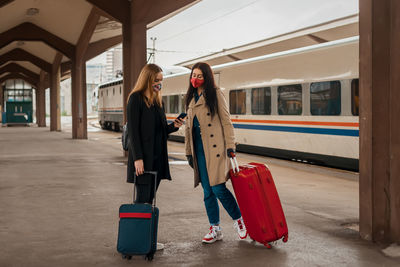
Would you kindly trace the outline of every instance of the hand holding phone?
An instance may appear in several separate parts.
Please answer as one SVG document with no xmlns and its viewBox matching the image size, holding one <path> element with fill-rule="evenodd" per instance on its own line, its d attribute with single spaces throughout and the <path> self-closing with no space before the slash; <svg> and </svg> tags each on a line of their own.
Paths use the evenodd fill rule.
<svg viewBox="0 0 400 267">
<path fill-rule="evenodd" d="M 187 116 L 187 114 L 183 112 L 175 119 L 174 124 L 174 125 L 176 128 L 180 128 L 182 125 L 184 121 L 183 119 Z"/>
<path fill-rule="evenodd" d="M 179 119 L 183 119 L 188 115 L 184 112 L 183 112 L 176 118 Z"/>
</svg>

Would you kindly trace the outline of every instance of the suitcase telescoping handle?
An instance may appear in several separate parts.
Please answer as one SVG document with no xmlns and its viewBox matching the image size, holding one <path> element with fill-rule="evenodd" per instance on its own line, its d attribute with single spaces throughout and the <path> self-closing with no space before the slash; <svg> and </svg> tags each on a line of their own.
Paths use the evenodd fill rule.
<svg viewBox="0 0 400 267">
<path fill-rule="evenodd" d="M 154 181 L 154 196 L 153 200 L 152 205 L 154 208 L 156 205 L 156 198 L 157 180 L 157 172 L 153 171 L 144 171 L 143 174 L 149 174 L 153 175 L 155 180 Z M 134 204 L 136 200 L 136 189 L 137 191 L 136 184 L 136 179 L 137 177 L 135 173 L 134 178 L 134 183 L 133 198 Z"/>
<path fill-rule="evenodd" d="M 234 152 L 231 152 L 230 155 L 230 157 L 231 155 L 230 160 L 232 167 L 234 173 L 238 173 L 240 171 L 238 162 L 237 161 L 236 156 Z"/>
</svg>

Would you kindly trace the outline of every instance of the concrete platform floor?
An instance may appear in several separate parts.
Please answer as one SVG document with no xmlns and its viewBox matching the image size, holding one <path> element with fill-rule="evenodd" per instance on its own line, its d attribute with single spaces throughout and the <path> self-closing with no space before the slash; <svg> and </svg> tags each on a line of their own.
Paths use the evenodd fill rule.
<svg viewBox="0 0 400 267">
<path fill-rule="evenodd" d="M 221 208 L 221 224 L 224 234 L 224 241 L 204 246 L 200 241 L 208 229 L 201 188 L 193 189 L 192 169 L 184 162 L 183 144 L 171 142 L 169 146 L 170 159 L 173 182 L 163 181 L 160 187 L 157 202 L 160 209 L 159 242 L 165 243 L 165 249 L 157 253 L 153 262 L 145 262 L 142 257 L 135 257 L 130 261 L 122 260 L 116 249 L 119 204 L 130 202 L 132 197 L 132 185 L 125 183 L 126 163 L 121 151 L 120 134 L 100 131 L 90 127 L 89 140 L 71 140 L 71 132 L 49 132 L 49 128 L 25 127 L 2 127 L 0 131 L 0 266 L 207 266 L 400 266 L 400 259 L 386 257 L 381 251 L 382 247 L 359 239 L 357 231 L 358 211 L 358 174 L 243 154 L 238 154 L 239 162 L 259 161 L 268 163 L 277 184 L 289 226 L 289 240 L 286 244 L 279 242 L 270 250 L 246 240 L 239 241 L 233 229 L 232 222 L 225 211 Z"/>
</svg>

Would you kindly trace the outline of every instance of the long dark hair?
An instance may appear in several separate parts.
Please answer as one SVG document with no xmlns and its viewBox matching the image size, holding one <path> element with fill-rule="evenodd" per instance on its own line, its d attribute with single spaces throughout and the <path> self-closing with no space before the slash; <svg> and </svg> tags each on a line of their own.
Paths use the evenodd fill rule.
<svg viewBox="0 0 400 267">
<path fill-rule="evenodd" d="M 194 69 L 199 69 L 202 71 L 204 80 L 203 89 L 204 87 L 203 94 L 207 105 L 209 109 L 212 116 L 214 116 L 217 111 L 218 107 L 216 91 L 217 87 L 215 83 L 214 76 L 213 72 L 210 66 L 206 63 L 202 62 L 197 62 L 192 68 L 191 73 L 189 79 L 189 85 L 185 99 L 186 105 L 186 110 L 187 110 L 192 99 L 194 95 L 195 90 L 198 90 L 193 87 L 190 81 Z"/>
</svg>

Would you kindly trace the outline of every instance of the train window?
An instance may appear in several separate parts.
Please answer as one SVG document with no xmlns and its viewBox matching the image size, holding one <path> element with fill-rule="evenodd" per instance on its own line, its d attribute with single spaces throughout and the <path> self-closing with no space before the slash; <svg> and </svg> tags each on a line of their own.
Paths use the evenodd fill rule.
<svg viewBox="0 0 400 267">
<path fill-rule="evenodd" d="M 359 116 L 359 79 L 353 79 L 351 85 L 351 104 L 352 114 L 355 116 Z"/>
<path fill-rule="evenodd" d="M 258 115 L 265 114 L 271 114 L 271 88 L 269 87 L 266 87 L 262 88 L 256 88 L 252 89 L 251 108 L 252 114 Z"/>
<path fill-rule="evenodd" d="M 246 90 L 242 90 L 236 90 L 230 91 L 229 95 L 230 109 L 230 113 L 233 114 L 246 114 Z"/>
<path fill-rule="evenodd" d="M 103 97 L 103 89 L 101 92 L 101 97 Z"/>
<path fill-rule="evenodd" d="M 115 88 L 113 88 L 113 95 L 115 95 Z"/>
<path fill-rule="evenodd" d="M 172 95 L 170 96 L 169 97 L 169 113 L 179 113 L 179 95 Z"/>
<path fill-rule="evenodd" d="M 321 82 L 311 83 L 310 90 L 310 110 L 312 115 L 340 115 L 341 111 L 341 86 L 340 81 L 330 81 L 326 82 Z"/>
<path fill-rule="evenodd" d="M 122 87 L 120 85 L 120 96 L 122 93 Z"/>
<path fill-rule="evenodd" d="M 301 115 L 302 113 L 302 88 L 301 84 L 293 84 L 295 85 L 279 86 L 278 89 L 278 114 L 281 115 Z"/>
<path fill-rule="evenodd" d="M 108 88 L 107 90 L 107 97 L 108 95 Z"/>
</svg>

